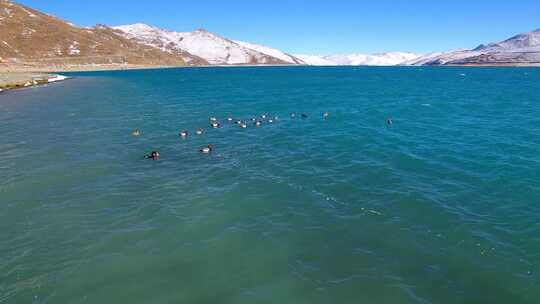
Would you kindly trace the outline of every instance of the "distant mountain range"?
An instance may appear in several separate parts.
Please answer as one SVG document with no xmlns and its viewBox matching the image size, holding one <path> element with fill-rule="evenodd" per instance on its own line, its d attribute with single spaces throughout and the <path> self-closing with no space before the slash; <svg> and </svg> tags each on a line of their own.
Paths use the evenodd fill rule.
<svg viewBox="0 0 540 304">
<path fill-rule="evenodd" d="M 523 33 L 497 43 L 490 43 L 486 45 L 481 45 L 474 49 L 470 50 L 458 50 L 446 52 L 429 54 L 403 63 L 413 65 L 536 65 L 540 64 L 540 29 L 526 33 Z"/>
<path fill-rule="evenodd" d="M 321 65 L 396 65 L 418 58 L 418 54 L 394 52 L 372 55 L 360 54 L 327 56 L 291 55 L 279 50 L 264 46 L 235 40 L 230 40 L 201 29 L 191 32 L 174 32 L 161 29 L 144 24 L 134 24 L 114 27 L 114 29 L 124 32 L 124 38 L 133 39 L 145 45 L 155 47 L 165 52 L 174 53 L 180 51 L 193 55 L 204 60 L 209 64 L 218 65 L 263 64 Z M 184 58 L 187 63 L 190 58 Z"/>
<path fill-rule="evenodd" d="M 326 56 L 300 55 L 295 55 L 307 64 L 311 65 L 328 66 L 336 65 L 338 66 L 343 65 L 345 66 L 350 65 L 357 66 L 361 65 L 382 66 L 388 66 L 397 65 L 419 58 L 420 56 L 416 54 L 403 52 L 386 52 L 388 53 L 374 54 L 373 55 L 367 54 L 332 55 Z"/>
<path fill-rule="evenodd" d="M 501 42 L 483 45 L 471 50 L 459 50 L 421 55 L 404 52 L 390 52 L 378 54 L 357 54 L 320 56 L 291 54 L 269 47 L 242 41 L 228 39 L 201 29 L 190 32 L 178 32 L 165 30 L 142 23 L 112 27 L 100 25 L 90 28 L 77 27 L 67 22 L 8 0 L 0 0 L 0 65 L 18 65 L 34 67 L 47 66 L 82 66 L 106 64 L 159 66 L 206 65 L 397 65 L 540 65 L 540 30 L 518 35 Z"/>
</svg>

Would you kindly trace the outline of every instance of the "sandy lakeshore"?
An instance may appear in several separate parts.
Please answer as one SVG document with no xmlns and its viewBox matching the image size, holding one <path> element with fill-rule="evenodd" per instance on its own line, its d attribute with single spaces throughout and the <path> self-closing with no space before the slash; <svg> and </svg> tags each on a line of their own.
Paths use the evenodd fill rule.
<svg viewBox="0 0 540 304">
<path fill-rule="evenodd" d="M 181 67 L 183 66 L 170 66 L 148 65 L 126 64 L 86 64 L 82 65 L 41 65 L 37 66 L 29 65 L 0 65 L 0 74 L 11 73 L 50 73 L 73 72 L 98 71 L 120 70 L 143 69 L 162 68 Z"/>
</svg>

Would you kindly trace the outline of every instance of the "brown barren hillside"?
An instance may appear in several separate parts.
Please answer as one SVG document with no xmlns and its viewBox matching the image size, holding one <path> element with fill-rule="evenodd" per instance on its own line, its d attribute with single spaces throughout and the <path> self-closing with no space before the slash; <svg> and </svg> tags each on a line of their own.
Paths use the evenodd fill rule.
<svg viewBox="0 0 540 304">
<path fill-rule="evenodd" d="M 100 25 L 90 28 L 79 28 L 59 19 L 7 0 L 0 0 L 0 65 L 12 67 L 16 66 L 35 67 L 58 67 L 94 65 L 116 65 L 165 66 L 180 66 L 186 63 L 178 54 L 168 53 L 152 47 L 143 45 L 135 41 L 124 38 L 118 31 L 106 26 Z M 199 58 L 194 58 L 193 62 L 198 63 Z"/>
</svg>

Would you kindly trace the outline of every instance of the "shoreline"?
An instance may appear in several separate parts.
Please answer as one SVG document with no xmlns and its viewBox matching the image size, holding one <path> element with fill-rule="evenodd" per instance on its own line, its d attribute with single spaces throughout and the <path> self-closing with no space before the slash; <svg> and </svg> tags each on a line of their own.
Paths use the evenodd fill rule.
<svg viewBox="0 0 540 304">
<path fill-rule="evenodd" d="M 0 74 L 20 73 L 53 74 L 58 73 L 79 72 L 104 71 L 127 70 L 159 69 L 172 68 L 180 68 L 186 66 L 166 66 L 144 65 L 135 65 L 101 64 L 90 64 L 88 65 L 58 66 L 54 65 L 48 66 L 16 66 L 18 65 L 4 66 L 0 65 Z"/>
<path fill-rule="evenodd" d="M 347 67 L 343 65 L 329 65 L 321 66 L 285 64 L 267 65 L 216 65 L 195 65 L 173 66 L 137 65 L 125 65 L 107 64 L 105 65 L 93 65 L 71 66 L 56 66 L 40 67 L 0 66 L 0 75 L 19 74 L 43 74 L 41 75 L 64 73 L 87 72 L 112 71 L 135 70 L 167 69 L 186 68 L 230 68 L 253 67 Z M 540 64 L 473 64 L 453 65 L 406 65 L 384 66 L 370 66 L 366 65 L 350 66 L 351 67 L 461 67 L 465 67 L 508 68 L 539 68 Z M 2 87 L 0 80 L 0 88 Z"/>
<path fill-rule="evenodd" d="M 0 72 L 0 94 L 9 91 L 20 89 L 33 87 L 40 86 L 52 83 L 64 81 L 70 79 L 70 77 L 58 74 L 46 73 L 15 72 L 5 73 L 7 72 Z"/>
<path fill-rule="evenodd" d="M 189 68 L 202 68 L 225 67 L 295 67 L 310 66 L 308 65 L 282 64 L 252 64 L 230 65 L 169 65 L 171 66 L 163 65 L 158 65 L 114 64 L 90 64 L 88 65 L 56 66 L 57 65 L 45 66 L 19 66 L 17 65 L 5 66 L 0 65 L 0 74 L 13 73 L 60 73 L 83 72 L 110 71 L 135 70 L 162 69 Z"/>
<path fill-rule="evenodd" d="M 110 64 L 92 64 L 90 65 L 62 66 L 46 66 L 40 67 L 18 66 L 4 66 L 0 65 L 0 93 L 12 90 L 38 86 L 60 81 L 64 81 L 72 78 L 59 74 L 63 73 L 113 71 L 136 70 L 168 69 L 185 68 L 230 68 L 253 67 L 346 67 L 338 65 L 318 66 L 286 64 L 261 65 L 199 65 L 169 66 Z M 394 67 L 443 67 L 484 68 L 540 68 L 540 64 L 465 64 L 463 65 L 398 65 Z M 353 67 L 393 67 L 391 66 L 350 66 Z"/>
</svg>

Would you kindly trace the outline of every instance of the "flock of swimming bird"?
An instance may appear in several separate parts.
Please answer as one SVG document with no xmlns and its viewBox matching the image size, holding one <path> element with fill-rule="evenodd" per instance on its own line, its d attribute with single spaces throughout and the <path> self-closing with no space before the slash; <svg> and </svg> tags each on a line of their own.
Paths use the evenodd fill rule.
<svg viewBox="0 0 540 304">
<path fill-rule="evenodd" d="M 227 117 L 226 122 L 232 124 L 236 124 L 240 128 L 244 129 L 248 128 L 248 124 L 251 122 L 255 127 L 261 127 L 264 123 L 273 124 L 279 120 L 279 116 L 271 116 L 267 114 L 263 114 L 258 117 L 253 117 L 249 120 L 236 120 L 231 117 Z M 209 126 L 214 129 L 218 129 L 222 127 L 222 125 L 216 117 L 209 117 Z M 155 160 L 159 159 L 160 155 L 159 151 L 153 151 L 150 153 L 143 156 L 147 159 Z M 210 144 L 206 146 L 199 149 L 199 153 L 208 154 L 213 151 L 213 146 Z M 308 118 L 308 115 L 303 113 L 301 114 L 291 113 L 290 116 L 291 119 L 295 119 L 299 117 L 302 119 Z M 178 136 L 186 140 L 189 136 L 189 131 L 184 130 L 179 132 Z M 132 132 L 132 135 L 137 137 L 142 135 L 142 133 L 138 128 Z M 198 128 L 195 132 L 196 135 L 203 135 L 206 131 L 202 128 Z M 327 112 L 322 113 L 322 118 L 326 120 L 331 115 Z M 388 117 L 387 122 L 388 125 L 392 125 L 393 123 L 392 119 Z"/>
</svg>

